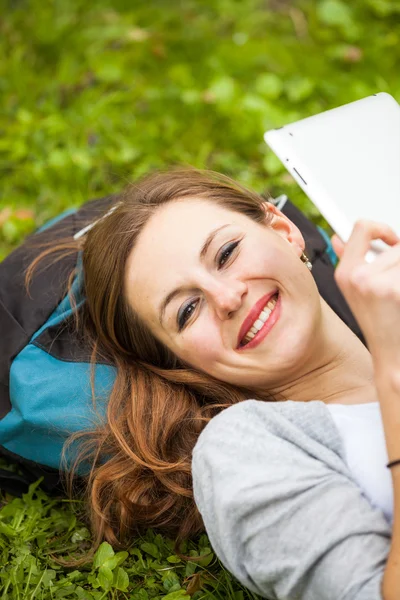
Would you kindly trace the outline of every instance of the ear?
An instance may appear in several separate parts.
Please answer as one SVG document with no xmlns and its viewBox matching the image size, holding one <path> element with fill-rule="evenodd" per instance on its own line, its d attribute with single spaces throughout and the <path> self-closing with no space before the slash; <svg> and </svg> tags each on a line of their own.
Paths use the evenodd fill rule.
<svg viewBox="0 0 400 600">
<path fill-rule="evenodd" d="M 298 255 L 300 256 L 304 250 L 305 246 L 305 241 L 300 231 L 296 225 L 274 205 L 270 202 L 263 202 L 263 208 L 266 215 L 266 223 L 279 235 L 285 239 L 291 244 Z"/>
</svg>

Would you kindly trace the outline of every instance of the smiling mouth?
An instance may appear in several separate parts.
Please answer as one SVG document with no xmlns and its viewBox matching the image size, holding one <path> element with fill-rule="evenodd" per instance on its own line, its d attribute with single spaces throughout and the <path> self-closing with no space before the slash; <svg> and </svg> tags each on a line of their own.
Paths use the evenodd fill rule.
<svg viewBox="0 0 400 600">
<path fill-rule="evenodd" d="M 266 304 L 261 311 L 257 319 L 253 323 L 240 342 L 239 348 L 242 348 L 251 342 L 259 333 L 259 332 L 264 330 L 268 325 L 269 320 L 274 311 L 275 308 L 278 301 L 279 293 L 275 293 Z"/>
</svg>

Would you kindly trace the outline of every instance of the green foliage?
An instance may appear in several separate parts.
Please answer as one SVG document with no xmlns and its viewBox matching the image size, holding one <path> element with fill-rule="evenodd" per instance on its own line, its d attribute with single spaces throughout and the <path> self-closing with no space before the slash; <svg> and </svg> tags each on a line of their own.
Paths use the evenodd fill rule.
<svg viewBox="0 0 400 600">
<path fill-rule="evenodd" d="M 258 190 L 287 194 L 312 217 L 318 219 L 318 214 L 263 142 L 264 130 L 385 90 L 399 100 L 400 3 L 396 0 L 187 0 L 183 2 L 104 0 L 0 0 L 0 167 L 2 175 L 0 198 L 0 260 L 36 227 L 71 206 L 77 206 L 89 198 L 120 190 L 126 183 L 151 170 L 182 163 L 221 171 Z M 82 555 L 90 546 L 90 534 L 71 503 L 49 499 L 43 492 L 32 489 L 24 498 L 4 502 L 0 510 L 0 592 L 2 598 L 77 599 L 124 598 L 134 600 L 191 598 L 243 600 L 256 597 L 241 588 L 216 560 L 205 537 L 187 543 L 188 556 L 204 556 L 200 562 L 183 561 L 175 554 L 172 543 L 151 531 L 125 552 L 118 552 L 103 543 L 91 563 L 78 569 L 61 567 L 52 557 Z"/>
<path fill-rule="evenodd" d="M 61 566 L 55 558 L 63 558 L 65 562 L 87 555 L 90 548 L 90 533 L 79 518 L 78 509 L 82 508 L 79 502 L 74 503 L 59 499 L 49 499 L 36 483 L 31 486 L 29 492 L 21 498 L 10 499 L 0 507 L 0 591 L 2 600 L 17 598 L 51 600 L 61 598 L 88 600 L 127 598 L 134 600 L 176 600 L 184 598 L 224 600 L 228 598 L 256 598 L 250 592 L 246 592 L 221 566 L 211 549 L 206 535 L 186 543 L 181 551 L 189 558 L 184 559 L 174 554 L 173 542 L 150 530 L 145 537 L 134 540 L 128 550 L 116 552 L 108 542 L 102 542 L 90 562 L 78 568 Z"/>
<path fill-rule="evenodd" d="M 397 69 L 400 27 L 400 6 L 398 0 L 297 0 L 187 0 L 177 3 L 161 1 L 126 3 L 122 0 L 111 3 L 104 0 L 62 2 L 55 0 L 0 0 L 0 93 L 2 108 L 0 115 L 0 166 L 2 174 L 0 209 L 0 258 L 19 243 L 27 233 L 64 209 L 81 204 L 85 199 L 121 189 L 127 182 L 148 171 L 177 164 L 188 164 L 222 171 L 257 189 L 288 193 L 303 209 L 316 218 L 315 210 L 285 171 L 279 167 L 263 141 L 263 131 L 379 91 L 388 91 L 400 100 L 400 82 Z"/>
</svg>

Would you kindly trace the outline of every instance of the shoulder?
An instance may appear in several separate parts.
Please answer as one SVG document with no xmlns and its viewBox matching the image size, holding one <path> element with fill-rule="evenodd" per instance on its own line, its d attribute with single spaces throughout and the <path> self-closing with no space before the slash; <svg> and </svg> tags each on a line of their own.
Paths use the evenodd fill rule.
<svg viewBox="0 0 400 600">
<path fill-rule="evenodd" d="M 266 402 L 254 400 L 246 400 L 230 407 L 222 412 L 211 420 L 200 435 L 194 450 L 194 457 L 215 444 L 228 450 L 231 446 L 242 449 L 250 443 L 254 445 L 261 444 L 264 451 L 267 444 L 271 451 L 275 448 L 280 450 L 284 446 L 294 454 L 304 452 L 314 455 L 320 460 L 327 460 L 330 464 L 335 463 L 339 469 L 343 466 L 344 451 L 340 435 L 328 409 L 324 403 L 319 401 L 305 402 L 286 401 L 282 402 Z"/>
</svg>

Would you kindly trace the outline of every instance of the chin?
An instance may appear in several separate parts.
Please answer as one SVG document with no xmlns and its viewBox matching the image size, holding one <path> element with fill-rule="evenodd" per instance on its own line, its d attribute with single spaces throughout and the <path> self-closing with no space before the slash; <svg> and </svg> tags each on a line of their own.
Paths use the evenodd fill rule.
<svg viewBox="0 0 400 600">
<path fill-rule="evenodd" d="M 314 328 L 303 328 L 300 330 L 294 331 L 290 334 L 285 335 L 283 339 L 276 344 L 276 349 L 271 352 L 266 362 L 268 370 L 276 374 L 277 381 L 270 383 L 279 385 L 292 376 L 295 377 L 296 372 L 303 371 L 302 367 L 308 363 L 313 351 L 316 338 L 316 332 Z"/>
</svg>

